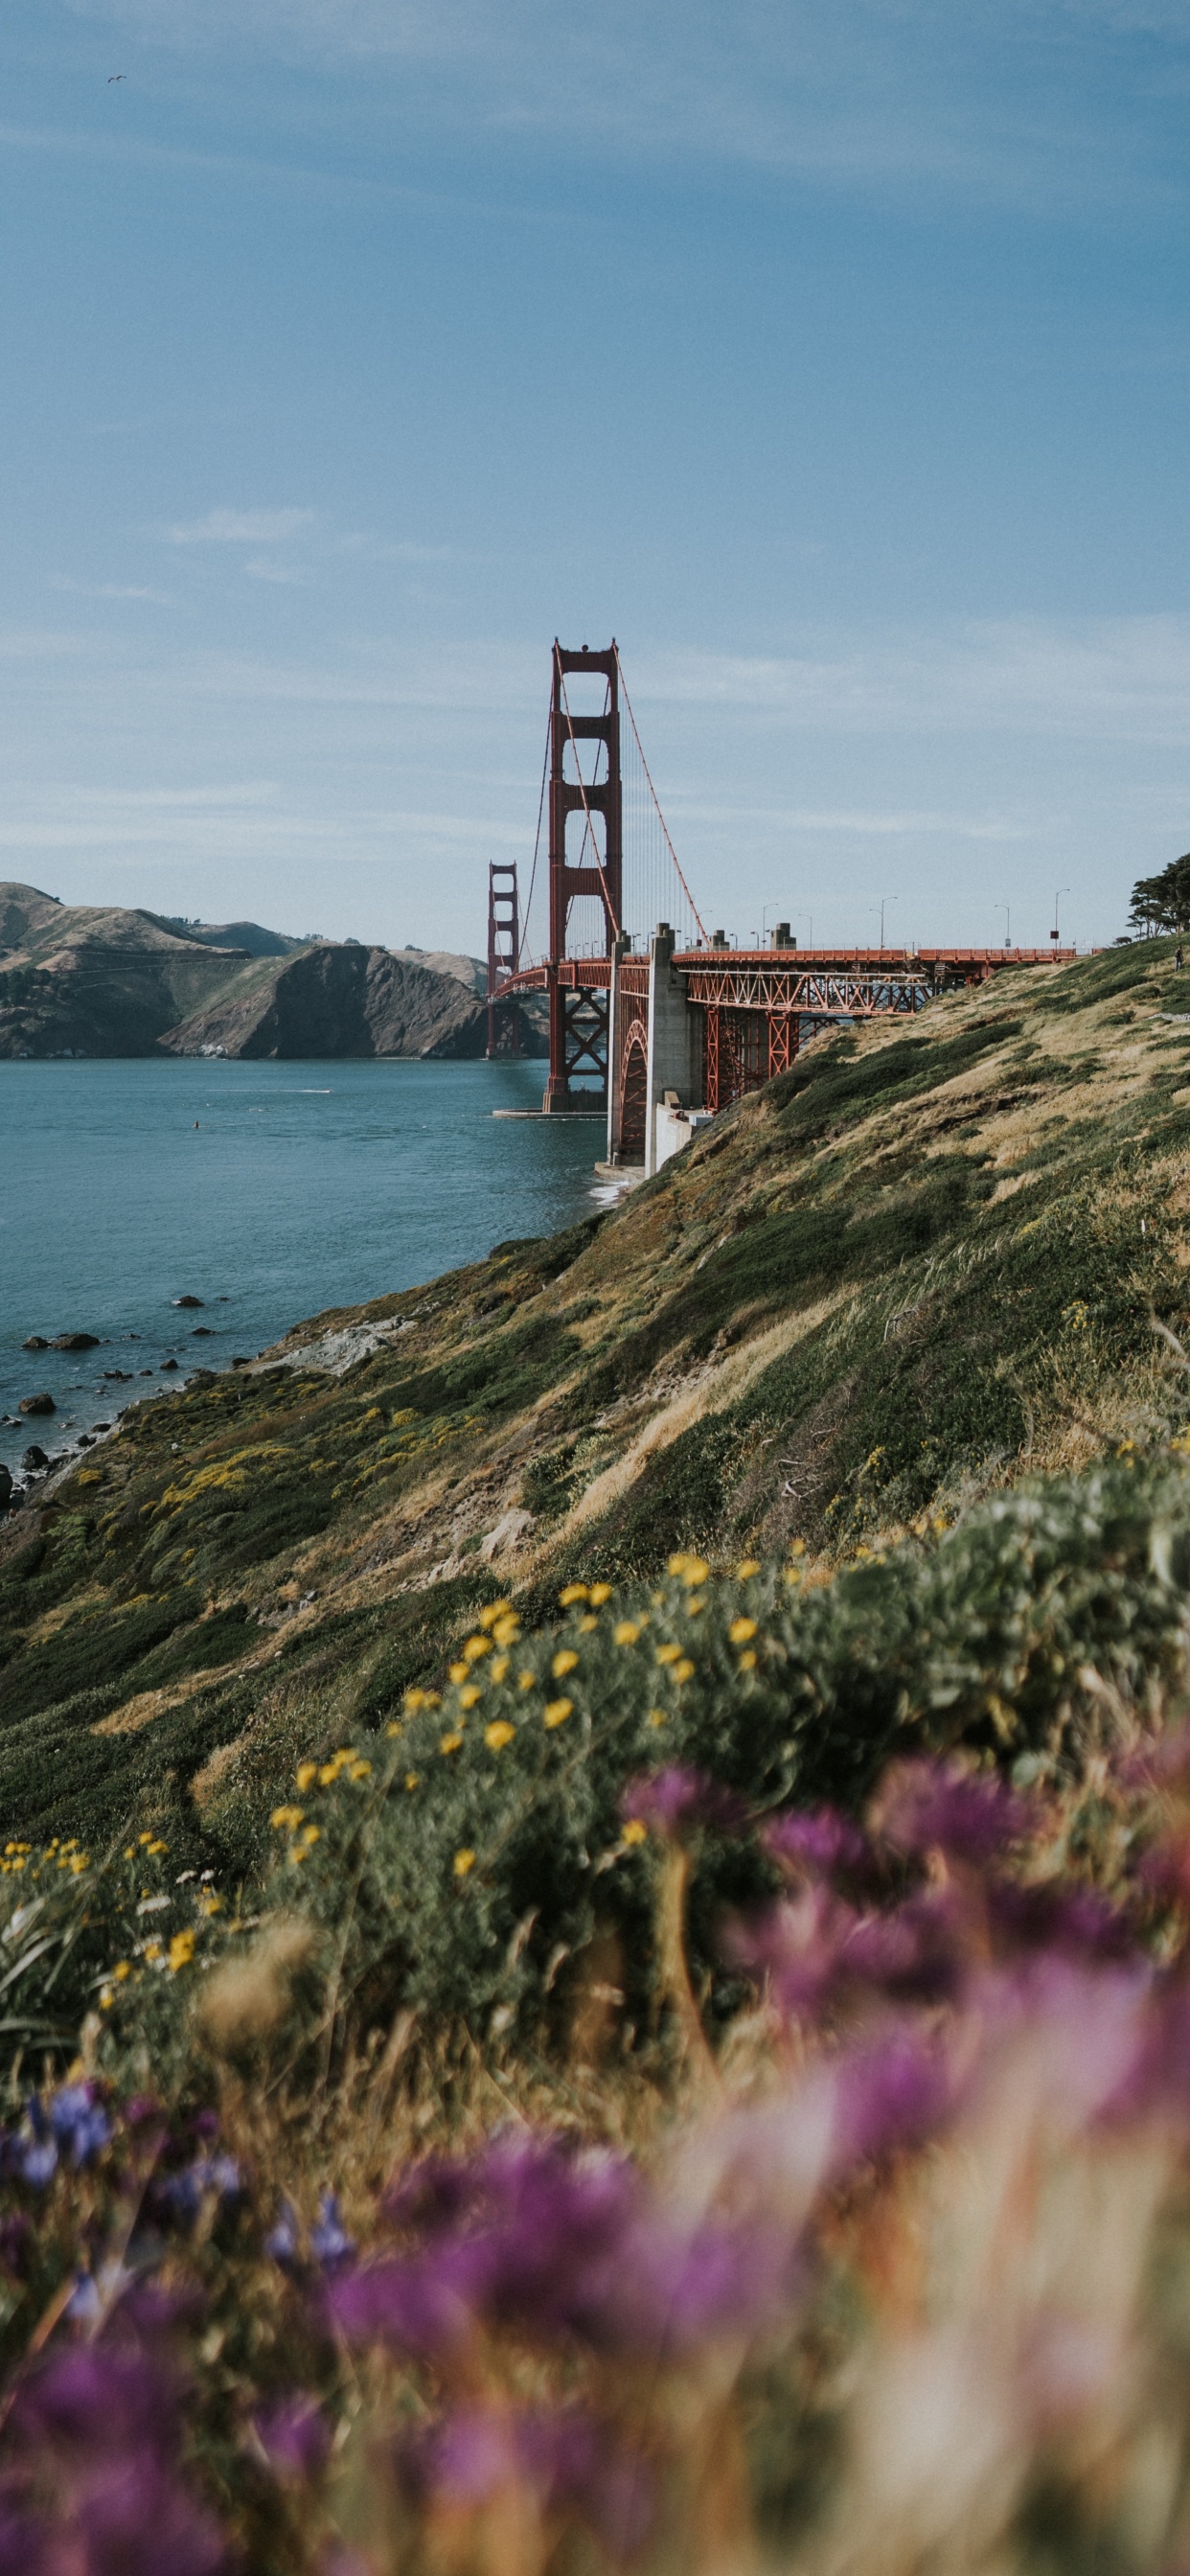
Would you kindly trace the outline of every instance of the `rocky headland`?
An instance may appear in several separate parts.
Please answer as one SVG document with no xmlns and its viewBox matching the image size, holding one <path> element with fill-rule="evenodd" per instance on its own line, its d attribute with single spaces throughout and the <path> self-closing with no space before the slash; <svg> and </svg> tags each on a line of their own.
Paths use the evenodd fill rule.
<svg viewBox="0 0 1190 2576">
<path fill-rule="evenodd" d="M 219 927 L 164 919 L 145 910 L 67 905 L 31 886 L 0 883 L 0 1059 L 217 1055 L 230 1058 L 455 1058 L 483 1055 L 488 1023 L 480 994 L 484 970 L 471 958 L 312 938 L 300 941 L 247 921 Z M 530 1014 L 523 1017 L 522 1038 L 527 1053 L 540 1052 L 544 1041 Z"/>
</svg>

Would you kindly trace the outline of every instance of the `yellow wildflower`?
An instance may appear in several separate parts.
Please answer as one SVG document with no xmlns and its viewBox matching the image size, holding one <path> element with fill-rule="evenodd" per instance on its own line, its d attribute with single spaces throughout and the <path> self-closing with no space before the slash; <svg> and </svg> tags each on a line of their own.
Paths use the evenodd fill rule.
<svg viewBox="0 0 1190 2576">
<path fill-rule="evenodd" d="M 511 1611 L 511 1605 L 506 1599 L 486 1605 L 479 1613 L 479 1625 L 485 1629 L 491 1629 Z"/>
<path fill-rule="evenodd" d="M 340 1775 L 340 1765 L 333 1761 L 322 1765 L 318 1774 L 320 1785 L 326 1786 L 334 1784 Z"/>
<path fill-rule="evenodd" d="M 514 1614 L 508 1614 L 500 1619 L 495 1625 L 492 1632 L 497 1645 L 502 1648 L 509 1646 L 519 1634 L 520 1624 L 519 1618 Z"/>
<path fill-rule="evenodd" d="M 477 1704 L 482 1696 L 480 1686 L 472 1683 L 462 1688 L 459 1693 L 459 1704 L 462 1709 L 469 1710 Z"/>
<path fill-rule="evenodd" d="M 739 1658 L 739 1668 L 743 1671 L 755 1669 L 757 1662 L 757 1655 L 754 1649 L 749 1648 L 742 1652 Z"/>
<path fill-rule="evenodd" d="M 512 1724 L 505 1720 L 496 1720 L 489 1724 L 485 1730 L 484 1739 L 486 1746 L 493 1751 L 499 1751 L 514 1739 L 515 1729 Z"/>
<path fill-rule="evenodd" d="M 149 1840 L 147 1848 L 149 1856 L 164 1856 L 168 1851 L 169 1845 L 164 1840 Z"/>
<path fill-rule="evenodd" d="M 796 1559 L 806 1555 L 806 1543 L 804 1538 L 799 1537 L 792 1542 L 790 1549 L 790 1556 Z"/>
<path fill-rule="evenodd" d="M 746 1644 L 757 1632 L 757 1621 L 741 1615 L 731 1622 L 728 1632 L 730 1641 L 734 1644 Z"/>
<path fill-rule="evenodd" d="M 649 1713 L 649 1723 L 652 1728 L 661 1728 L 668 1723 L 666 1712 L 654 1707 Z"/>
<path fill-rule="evenodd" d="M 678 1683 L 684 1683 L 693 1677 L 696 1668 L 693 1662 L 688 1658 L 682 1658 L 673 1668 L 673 1678 Z"/>
<path fill-rule="evenodd" d="M 561 1679 L 579 1664 L 579 1654 L 573 1649 L 565 1648 L 555 1654 L 550 1668 L 554 1678 Z"/>
<path fill-rule="evenodd" d="M 450 1679 L 452 1683 L 457 1684 L 465 1683 L 468 1677 L 469 1667 L 466 1662 L 459 1660 L 451 1664 L 448 1669 Z"/>
<path fill-rule="evenodd" d="M 411 1687 L 404 1693 L 404 1707 L 411 1713 L 415 1713 L 421 1709 L 426 1702 L 427 1696 L 426 1692 L 419 1687 Z"/>
<path fill-rule="evenodd" d="M 418 1786 L 420 1776 L 416 1771 L 409 1771 L 405 1776 L 404 1786 L 407 1792 L 411 1792 Z"/>
<path fill-rule="evenodd" d="M 509 1657 L 505 1654 L 500 1654 L 490 1667 L 492 1682 L 499 1683 L 505 1679 L 509 1666 Z"/>
<path fill-rule="evenodd" d="M 622 1833 L 622 1843 L 627 1846 L 641 1845 L 647 1838 L 647 1827 L 641 1819 L 631 1819 L 624 1825 Z"/>
<path fill-rule="evenodd" d="M 737 1565 L 735 1570 L 737 1578 L 741 1580 L 748 1580 L 760 1571 L 760 1561 L 753 1558 L 744 1558 Z"/>
<path fill-rule="evenodd" d="M 683 1551 L 670 1556 L 666 1569 L 671 1575 L 681 1580 L 690 1588 L 696 1588 L 707 1580 L 710 1571 L 708 1563 L 697 1555 Z"/>
<path fill-rule="evenodd" d="M 453 1731 L 443 1734 L 440 1740 L 440 1751 L 443 1756 L 451 1755 L 459 1749 L 463 1741 L 461 1732 Z"/>
<path fill-rule="evenodd" d="M 485 1635 L 474 1635 L 467 1639 L 462 1650 L 464 1660 L 468 1663 L 473 1663 L 489 1653 L 492 1646 L 492 1639 Z"/>
<path fill-rule="evenodd" d="M 200 1912 L 206 1917 L 212 1917 L 222 1909 L 224 1900 L 217 1892 L 207 1889 L 199 1899 Z M 317 1828 L 309 1829 L 316 1832 Z"/>
<path fill-rule="evenodd" d="M 544 1713 L 546 1728 L 555 1728 L 565 1721 L 572 1711 L 573 1703 L 569 1698 L 560 1698 L 547 1703 Z"/>
<path fill-rule="evenodd" d="M 613 1632 L 614 1642 L 619 1646 L 633 1645 L 638 1641 L 641 1631 L 639 1625 L 631 1619 L 625 1619 L 616 1623 Z"/>
<path fill-rule="evenodd" d="M 299 1794 L 305 1794 L 317 1777 L 318 1767 L 316 1761 L 306 1760 L 298 1765 L 295 1776 Z"/>
<path fill-rule="evenodd" d="M 302 1833 L 302 1840 L 307 1846 L 311 1846 L 321 1838 L 321 1828 L 316 1824 L 310 1823 L 305 1826 Z"/>
<path fill-rule="evenodd" d="M 287 1858 L 290 1865 L 303 1864 L 308 1855 L 306 1849 L 302 1844 L 290 1844 Z"/>
<path fill-rule="evenodd" d="M 598 1629 L 598 1620 L 594 1615 L 585 1614 L 579 1622 L 580 1633 L 589 1633 Z"/>
<path fill-rule="evenodd" d="M 104 2011 L 109 2010 L 114 2000 L 113 1991 L 110 1985 L 105 1984 L 100 1991 L 99 2002 L 100 2009 Z"/>
<path fill-rule="evenodd" d="M 659 1665 L 675 1664 L 681 1657 L 681 1648 L 677 1643 L 670 1641 L 659 1646 L 656 1650 L 656 1660 Z"/>
<path fill-rule="evenodd" d="M 569 1607 L 578 1602 L 589 1598 L 588 1587 L 580 1582 L 573 1582 L 566 1585 L 559 1594 L 559 1600 L 562 1607 Z"/>
<path fill-rule="evenodd" d="M 145 1945 L 143 1954 L 146 1960 L 151 1962 L 155 1961 L 162 1956 L 162 1946 L 160 1941 L 154 1940 Z"/>
<path fill-rule="evenodd" d="M 122 1982 L 131 1974 L 131 1962 L 127 1960 L 122 1960 L 115 1965 L 111 1973 L 115 1981 Z"/>
<path fill-rule="evenodd" d="M 476 1854 L 474 1850 L 465 1847 L 455 1853 L 453 1867 L 455 1876 L 461 1879 L 466 1877 L 475 1864 Z"/>
<path fill-rule="evenodd" d="M 89 1856 L 84 1854 L 76 1854 L 70 1861 L 68 1865 L 72 1874 L 77 1875 L 85 1871 L 89 1863 Z"/>
<path fill-rule="evenodd" d="M 532 1689 L 536 1683 L 537 1677 L 533 1669 L 523 1668 L 518 1675 L 518 1685 L 522 1692 Z"/>
<path fill-rule="evenodd" d="M 599 1607 L 611 1597 L 613 1587 L 610 1583 L 602 1582 L 592 1585 L 589 1589 L 589 1599 L 592 1607 Z"/>
<path fill-rule="evenodd" d="M 388 1721 L 385 1732 L 388 1738 L 399 1737 L 403 1731 L 401 1721 Z"/>
<path fill-rule="evenodd" d="M 270 1826 L 275 1830 L 295 1830 L 304 1820 L 304 1810 L 300 1807 L 288 1805 L 276 1808 L 270 1815 Z"/>
<path fill-rule="evenodd" d="M 171 1940 L 168 1963 L 171 1972 L 176 1974 L 181 1968 L 192 1961 L 195 1943 L 195 1933 L 189 1929 L 178 1932 Z"/>
</svg>

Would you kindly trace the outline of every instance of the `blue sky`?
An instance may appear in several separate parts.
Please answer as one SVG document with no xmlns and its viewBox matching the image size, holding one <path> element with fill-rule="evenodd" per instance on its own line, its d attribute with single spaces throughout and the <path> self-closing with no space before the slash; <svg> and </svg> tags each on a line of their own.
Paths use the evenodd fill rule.
<svg viewBox="0 0 1190 2576">
<path fill-rule="evenodd" d="M 1045 938 L 1060 886 L 1063 930 L 1090 944 L 1122 929 L 1131 880 L 1190 846 L 1190 602 L 1186 455 L 1190 404 L 1190 15 L 1183 0 L 606 0 L 594 11 L 507 0 L 8 0 L 0 43 L 0 344 L 3 348 L 0 871 L 65 896 L 431 946 L 483 944 L 487 861 L 532 851 L 551 637 L 603 643 L 614 629 L 670 828 L 705 916 L 745 935 L 780 911 L 815 940 L 868 940 L 884 897 L 890 938 L 990 941 Z"/>
</svg>

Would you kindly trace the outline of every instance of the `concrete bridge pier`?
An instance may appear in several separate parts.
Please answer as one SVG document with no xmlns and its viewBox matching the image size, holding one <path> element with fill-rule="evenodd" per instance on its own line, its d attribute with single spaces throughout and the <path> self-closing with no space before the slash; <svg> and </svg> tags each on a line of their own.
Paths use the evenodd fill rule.
<svg viewBox="0 0 1190 2576">
<path fill-rule="evenodd" d="M 693 1124 L 703 1122 L 702 1014 L 688 1002 L 685 976 L 674 968 L 675 932 L 665 922 L 658 924 L 647 958 L 632 956 L 627 939 L 617 941 L 613 955 L 609 1023 L 607 1160 L 610 1165 L 642 1171 L 647 1179 L 690 1140 Z"/>
</svg>

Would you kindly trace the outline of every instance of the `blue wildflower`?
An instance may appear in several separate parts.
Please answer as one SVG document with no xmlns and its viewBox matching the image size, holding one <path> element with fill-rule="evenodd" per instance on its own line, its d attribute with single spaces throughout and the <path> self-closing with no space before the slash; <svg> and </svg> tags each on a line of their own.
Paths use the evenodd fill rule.
<svg viewBox="0 0 1190 2576">
<path fill-rule="evenodd" d="M 106 2113 L 95 2100 L 92 2087 L 86 2083 L 62 2086 L 50 2102 L 49 2120 L 53 2135 L 60 2146 L 70 2146 L 76 2169 L 84 2167 L 108 2142 L 111 2135 L 111 2124 Z"/>
<path fill-rule="evenodd" d="M 333 2269 L 350 2259 L 356 2250 L 355 2241 L 347 2235 L 341 2223 L 336 2196 L 327 2191 L 321 2198 L 319 2219 L 310 2232 L 310 2249 L 316 2261 L 326 2270 Z"/>
<path fill-rule="evenodd" d="M 291 2203 L 283 2197 L 280 2217 L 264 2241 L 264 2251 L 278 2264 L 287 2267 L 297 2260 L 299 2239 L 297 2217 Z"/>
</svg>

